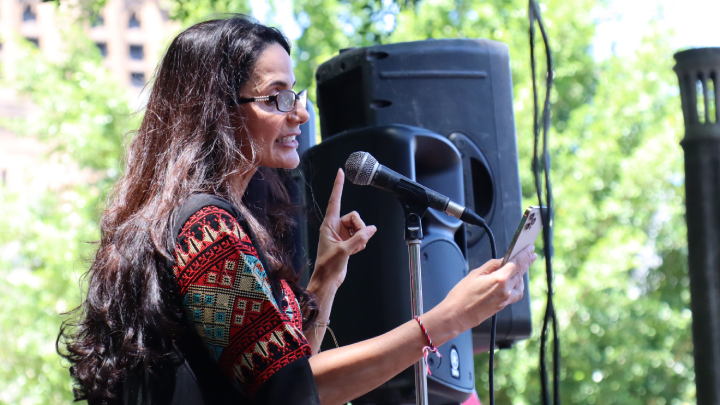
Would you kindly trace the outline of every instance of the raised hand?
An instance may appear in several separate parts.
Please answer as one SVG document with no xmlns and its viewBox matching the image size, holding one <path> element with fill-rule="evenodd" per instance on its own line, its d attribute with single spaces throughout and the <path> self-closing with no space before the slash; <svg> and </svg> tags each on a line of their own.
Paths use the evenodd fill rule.
<svg viewBox="0 0 720 405">
<path fill-rule="evenodd" d="M 374 225 L 366 226 L 357 212 L 352 212 L 340 217 L 341 199 L 344 182 L 344 172 L 340 168 L 336 177 L 324 220 L 320 228 L 319 246 L 314 275 L 321 272 L 317 275 L 339 286 L 344 280 L 346 275 L 349 256 L 357 253 L 363 250 L 369 240 L 375 233 L 377 229 Z"/>
<path fill-rule="evenodd" d="M 463 331 L 478 325 L 508 305 L 518 301 L 522 297 L 525 287 L 523 277 L 537 257 L 534 251 L 534 246 L 531 245 L 519 253 L 503 267 L 501 259 L 489 261 L 479 268 L 472 271 L 451 290 L 445 299 L 435 309 L 440 307 L 439 311 L 450 324 L 444 327 L 450 330 Z"/>
</svg>

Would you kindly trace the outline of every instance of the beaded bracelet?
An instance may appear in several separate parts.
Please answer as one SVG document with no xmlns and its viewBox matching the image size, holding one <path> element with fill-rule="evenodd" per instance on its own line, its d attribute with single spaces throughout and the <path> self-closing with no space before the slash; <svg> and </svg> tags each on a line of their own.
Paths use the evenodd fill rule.
<svg viewBox="0 0 720 405">
<path fill-rule="evenodd" d="M 427 358 L 430 352 L 435 353 L 439 358 L 443 357 L 433 343 L 431 339 L 427 330 L 418 316 L 413 316 L 420 326 L 428 341 L 429 345 L 423 347 L 423 358 L 425 359 L 428 375 L 432 375 L 430 368 L 427 362 Z"/>
</svg>

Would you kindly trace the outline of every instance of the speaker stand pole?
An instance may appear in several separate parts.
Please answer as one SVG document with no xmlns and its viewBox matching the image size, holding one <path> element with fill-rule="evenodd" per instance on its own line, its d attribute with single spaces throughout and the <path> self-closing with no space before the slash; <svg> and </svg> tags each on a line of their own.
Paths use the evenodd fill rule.
<svg viewBox="0 0 720 405">
<path fill-rule="evenodd" d="M 420 207 L 405 203 L 401 201 L 405 215 L 405 238 L 408 246 L 411 289 L 411 303 L 413 316 L 421 316 L 423 311 L 421 264 L 420 247 L 423 237 L 421 219 L 428 207 Z M 416 402 L 417 405 L 428 405 L 427 384 L 427 361 L 424 356 L 415 364 Z"/>
</svg>

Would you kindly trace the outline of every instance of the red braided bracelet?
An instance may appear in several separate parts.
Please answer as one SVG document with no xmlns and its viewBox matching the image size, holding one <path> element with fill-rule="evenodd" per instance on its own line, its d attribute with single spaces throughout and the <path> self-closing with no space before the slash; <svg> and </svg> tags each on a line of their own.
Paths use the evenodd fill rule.
<svg viewBox="0 0 720 405">
<path fill-rule="evenodd" d="M 427 357 L 430 352 L 436 353 L 437 357 L 443 357 L 438 350 L 434 345 L 425 327 L 422 322 L 418 316 L 413 316 L 420 326 L 428 341 L 429 345 L 423 347 L 423 358 L 425 359 L 427 368 L 428 375 L 432 375 L 429 365 L 427 363 Z"/>
</svg>

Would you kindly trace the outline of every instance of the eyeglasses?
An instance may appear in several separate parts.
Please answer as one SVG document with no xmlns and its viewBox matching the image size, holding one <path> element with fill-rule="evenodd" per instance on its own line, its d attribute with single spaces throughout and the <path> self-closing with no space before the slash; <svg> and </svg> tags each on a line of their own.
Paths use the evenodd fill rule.
<svg viewBox="0 0 720 405">
<path fill-rule="evenodd" d="M 258 101 L 271 101 L 275 103 L 278 110 L 282 112 L 289 112 L 294 110 L 296 106 L 296 101 L 300 101 L 300 104 L 305 108 L 307 104 L 307 90 L 303 90 L 298 94 L 291 90 L 280 90 L 277 94 L 270 96 L 263 96 L 248 98 L 239 98 L 238 100 L 239 104 Z"/>
</svg>

